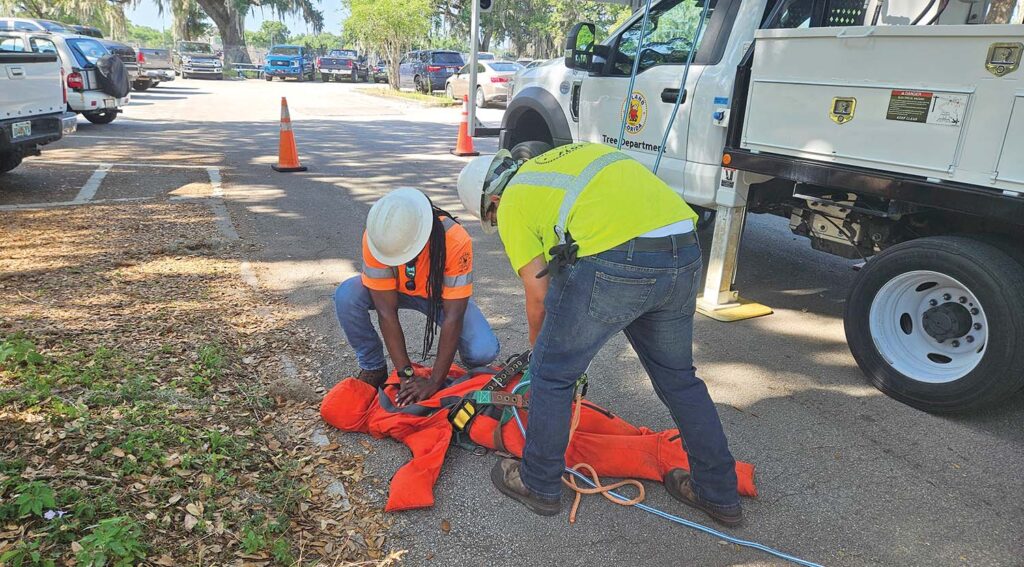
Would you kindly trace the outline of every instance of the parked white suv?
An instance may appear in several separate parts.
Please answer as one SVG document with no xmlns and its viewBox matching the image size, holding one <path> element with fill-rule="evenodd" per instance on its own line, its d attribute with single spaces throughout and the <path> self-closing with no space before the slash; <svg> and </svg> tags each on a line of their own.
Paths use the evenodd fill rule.
<svg viewBox="0 0 1024 567">
<path fill-rule="evenodd" d="M 130 95 L 105 86 L 96 64 L 104 57 L 112 55 L 97 39 L 85 36 L 58 34 L 41 32 L 27 34 L 34 52 L 55 52 L 59 55 L 63 68 L 68 94 L 68 109 L 83 116 L 93 124 L 106 124 L 112 122 L 130 100 Z"/>
</svg>

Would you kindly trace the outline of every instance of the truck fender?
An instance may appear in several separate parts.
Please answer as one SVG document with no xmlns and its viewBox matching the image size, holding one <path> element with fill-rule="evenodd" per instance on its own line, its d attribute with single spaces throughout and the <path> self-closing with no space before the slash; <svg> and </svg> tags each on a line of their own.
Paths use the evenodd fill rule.
<svg viewBox="0 0 1024 567">
<path fill-rule="evenodd" d="M 546 142 L 555 147 L 572 143 L 573 137 L 564 110 L 558 101 L 549 91 L 537 86 L 530 86 L 517 93 L 507 107 L 502 123 L 499 146 L 508 149 L 521 142 L 533 140 Z"/>
</svg>

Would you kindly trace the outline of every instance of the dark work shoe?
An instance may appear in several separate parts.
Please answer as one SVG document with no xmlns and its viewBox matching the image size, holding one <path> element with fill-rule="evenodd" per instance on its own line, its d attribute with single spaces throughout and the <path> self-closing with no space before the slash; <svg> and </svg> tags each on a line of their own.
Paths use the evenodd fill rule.
<svg viewBox="0 0 1024 567">
<path fill-rule="evenodd" d="M 698 509 L 708 514 L 712 519 L 728 527 L 735 527 L 741 524 L 743 519 L 742 506 L 738 504 L 727 506 L 716 505 L 701 498 L 696 494 L 691 485 L 689 472 L 680 468 L 669 470 L 663 480 L 667 492 L 676 499 L 690 506 Z"/>
<path fill-rule="evenodd" d="M 362 369 L 357 378 L 359 380 L 367 383 L 376 388 L 382 387 L 388 376 L 387 367 L 384 368 L 373 370 Z"/>
<path fill-rule="evenodd" d="M 561 509 L 561 499 L 549 499 L 537 495 L 524 485 L 520 477 L 520 461 L 514 459 L 506 458 L 496 463 L 491 472 L 491 479 L 494 485 L 505 495 L 517 501 L 538 515 L 549 516 L 557 515 Z"/>
</svg>

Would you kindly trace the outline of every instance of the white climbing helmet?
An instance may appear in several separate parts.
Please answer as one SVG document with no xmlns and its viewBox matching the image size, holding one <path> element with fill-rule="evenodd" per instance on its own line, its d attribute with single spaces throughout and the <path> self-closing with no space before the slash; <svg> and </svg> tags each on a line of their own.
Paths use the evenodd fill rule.
<svg viewBox="0 0 1024 567">
<path fill-rule="evenodd" d="M 415 188 L 405 187 L 396 189 L 378 200 L 371 208 L 367 217 L 367 244 L 375 259 L 388 266 L 400 266 L 414 259 L 428 243 L 433 223 L 433 215 L 431 203 L 425 194 Z"/>
<path fill-rule="evenodd" d="M 519 167 L 519 162 L 512 158 L 510 151 L 502 149 L 494 157 L 480 156 L 469 162 L 459 175 L 457 186 L 460 199 L 465 209 L 480 220 L 483 231 L 488 234 L 494 233 L 497 229 L 496 223 L 486 220 L 486 215 L 493 203 L 492 197 L 500 197 L 508 183 Z"/>
</svg>

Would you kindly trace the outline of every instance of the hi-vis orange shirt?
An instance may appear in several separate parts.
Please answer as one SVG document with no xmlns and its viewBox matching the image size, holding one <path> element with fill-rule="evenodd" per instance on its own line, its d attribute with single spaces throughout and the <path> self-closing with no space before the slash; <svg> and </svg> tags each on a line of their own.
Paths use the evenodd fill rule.
<svg viewBox="0 0 1024 567">
<path fill-rule="evenodd" d="M 412 279 L 414 285 L 412 290 L 408 288 L 407 266 L 403 265 L 395 267 L 386 266 L 374 257 L 369 248 L 365 231 L 362 242 L 363 256 L 362 284 L 369 289 L 380 291 L 394 291 L 416 297 L 428 298 L 429 242 L 415 260 L 415 273 Z M 442 217 L 442 222 L 446 232 L 446 262 L 443 286 L 442 299 L 459 299 L 468 298 L 472 295 L 473 267 L 472 239 L 462 226 L 448 217 Z"/>
</svg>

